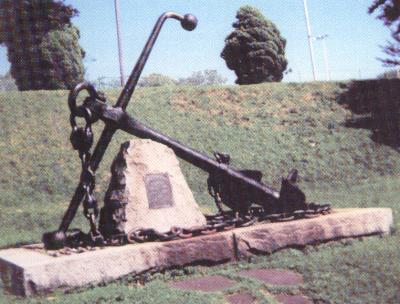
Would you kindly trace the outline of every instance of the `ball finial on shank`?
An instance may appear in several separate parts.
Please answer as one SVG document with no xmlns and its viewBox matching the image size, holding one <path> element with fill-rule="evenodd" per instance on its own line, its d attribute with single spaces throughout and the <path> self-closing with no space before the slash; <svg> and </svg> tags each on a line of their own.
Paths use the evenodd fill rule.
<svg viewBox="0 0 400 304">
<path fill-rule="evenodd" d="M 194 30 L 196 28 L 198 21 L 196 17 L 194 15 L 190 14 L 185 14 L 183 19 L 181 20 L 181 24 L 184 29 L 190 31 Z"/>
</svg>

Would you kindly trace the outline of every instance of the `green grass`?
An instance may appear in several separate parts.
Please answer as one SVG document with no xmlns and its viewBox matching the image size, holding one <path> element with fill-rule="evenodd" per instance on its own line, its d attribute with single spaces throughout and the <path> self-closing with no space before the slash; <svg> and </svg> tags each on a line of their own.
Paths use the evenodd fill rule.
<svg viewBox="0 0 400 304">
<path fill-rule="evenodd" d="M 397 231 L 399 227 L 400 160 L 398 152 L 391 148 L 371 141 L 369 130 L 345 128 L 343 124 L 352 114 L 336 102 L 342 91 L 340 83 L 287 84 L 268 84 L 239 87 L 218 87 L 138 89 L 129 107 L 130 113 L 146 124 L 210 156 L 214 150 L 230 153 L 235 168 L 259 168 L 264 172 L 264 182 L 278 188 L 280 180 L 292 167 L 300 170 L 300 184 L 308 196 L 309 201 L 331 202 L 334 207 L 388 207 L 393 208 Z M 56 229 L 77 183 L 80 167 L 77 155 L 70 147 L 67 99 L 67 91 L 45 92 L 0 93 L 0 247 L 8 247 L 20 243 L 38 242 L 44 231 Z M 235 277 L 235 269 L 261 266 L 294 269 L 305 276 L 305 285 L 293 293 L 301 291 L 321 303 L 396 303 L 396 293 L 399 289 L 400 236 L 396 233 L 382 238 L 376 237 L 308 248 L 304 251 L 284 250 L 265 257 L 257 257 L 252 262 L 211 268 L 188 268 L 193 275 L 208 273 L 220 273 Z M 223 296 L 219 293 L 209 296 L 201 293 L 170 290 L 165 283 L 174 276 L 174 271 L 160 275 L 154 275 L 149 283 L 141 286 L 129 279 L 69 294 L 57 293 L 49 297 L 17 301 L 25 303 L 115 303 L 223 303 Z M 203 211 L 212 213 L 215 209 L 206 190 L 206 174 L 188 164 L 181 162 L 184 173 Z M 101 201 L 107 186 L 111 162 L 121 143 L 131 137 L 118 131 L 98 171 L 97 198 Z M 252 292 L 266 303 L 271 299 L 267 292 L 275 292 L 274 288 L 247 281 L 240 281 L 239 288 Z M 73 227 L 88 227 L 80 211 Z M 14 297 L 0 294 L 0 303 L 15 301 Z M 108 96 L 113 104 L 119 92 L 109 91 Z M 103 126 L 99 122 L 95 127 L 97 137 Z"/>
</svg>

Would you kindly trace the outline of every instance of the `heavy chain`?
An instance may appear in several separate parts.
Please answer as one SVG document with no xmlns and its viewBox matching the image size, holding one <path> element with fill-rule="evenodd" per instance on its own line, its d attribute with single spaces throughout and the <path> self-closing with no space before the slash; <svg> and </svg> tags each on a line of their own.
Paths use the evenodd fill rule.
<svg viewBox="0 0 400 304">
<path fill-rule="evenodd" d="M 79 229 L 75 229 L 69 232 L 67 239 L 66 245 L 63 249 L 54 251 L 49 251 L 49 255 L 57 256 L 75 254 L 99 249 L 103 246 L 118 246 L 130 243 L 140 243 L 154 241 L 162 241 L 162 242 L 181 239 L 187 239 L 199 236 L 212 234 L 231 230 L 235 228 L 246 227 L 259 223 L 272 222 L 282 222 L 294 220 L 311 218 L 330 213 L 332 207 L 328 204 L 323 205 L 310 203 L 307 210 L 300 210 L 296 211 L 292 214 L 267 214 L 261 206 L 252 206 L 247 215 L 241 216 L 231 211 L 226 211 L 213 215 L 205 215 L 207 223 L 205 225 L 186 228 L 173 227 L 167 232 L 161 232 L 151 228 L 140 228 L 134 229 L 126 234 L 122 233 L 118 235 L 114 235 L 110 238 L 106 239 L 100 246 L 93 241 L 91 234 L 86 234 Z"/>
<path fill-rule="evenodd" d="M 262 207 L 258 206 L 251 207 L 247 215 L 241 216 L 232 212 L 232 211 L 220 213 L 215 215 L 206 215 L 207 225 L 197 226 L 189 228 L 172 227 L 168 232 L 160 232 L 151 228 L 140 228 L 134 229 L 127 233 L 126 237 L 128 243 L 139 243 L 151 241 L 168 241 L 178 239 L 183 239 L 190 238 L 202 235 L 207 235 L 223 231 L 227 231 L 236 228 L 250 226 L 258 222 L 263 222 L 267 221 L 272 222 L 279 222 L 295 220 L 295 219 L 310 218 L 316 217 L 320 215 L 329 213 L 331 209 L 329 204 L 322 205 L 313 203 L 310 203 L 307 210 L 298 210 L 290 214 L 286 214 L 282 213 L 278 214 L 267 214 Z"/>
<path fill-rule="evenodd" d="M 214 199 L 218 207 L 219 213 L 215 215 L 206 215 L 206 225 L 187 228 L 177 227 L 172 227 L 168 232 L 161 232 L 151 228 L 140 228 L 124 233 L 113 235 L 105 240 L 97 228 L 97 219 L 99 212 L 98 203 L 93 193 L 95 186 L 95 173 L 91 166 L 91 150 L 93 143 L 93 139 L 92 124 L 98 119 L 93 116 L 88 106 L 92 99 L 98 99 L 104 102 L 106 100 L 91 87 L 83 87 L 80 89 L 87 89 L 90 95 L 84 102 L 82 106 L 76 107 L 76 95 L 69 102 L 71 111 L 70 122 L 72 129 L 70 138 L 73 148 L 78 151 L 81 162 L 82 170 L 80 178 L 80 189 L 83 193 L 82 197 L 84 216 L 90 221 L 90 233 L 86 234 L 78 230 L 67 235 L 66 244 L 68 248 L 100 247 L 106 245 L 120 245 L 128 243 L 133 243 L 151 241 L 165 241 L 195 237 L 201 235 L 207 235 L 236 228 L 249 226 L 259 222 L 267 221 L 272 222 L 288 221 L 298 219 L 314 217 L 330 212 L 330 205 L 323 205 L 311 203 L 307 205 L 305 210 L 302 209 L 287 213 L 271 214 L 267 212 L 260 206 L 251 206 L 246 214 L 241 214 L 231 211 L 226 212 L 222 210 L 221 188 L 214 185 L 219 184 L 219 180 L 208 179 L 208 189 L 211 195 Z M 215 155 L 219 164 L 229 164 L 229 155 L 218 153 Z M 76 121 L 76 117 L 83 117 L 85 121 L 85 127 L 78 127 Z M 260 173 L 257 171 L 252 171 L 246 170 L 247 173 Z"/>
<path fill-rule="evenodd" d="M 83 212 L 85 217 L 89 220 L 90 226 L 90 240 L 95 245 L 104 245 L 104 240 L 97 228 L 97 219 L 99 212 L 98 203 L 93 193 L 95 186 L 95 173 L 90 167 L 91 154 L 90 152 L 93 142 L 93 133 L 91 127 L 93 120 L 90 110 L 82 105 L 79 109 L 83 114 L 86 123 L 84 127 L 78 127 L 76 121 L 76 113 L 72 111 L 70 115 L 70 122 L 72 130 L 70 138 L 71 143 L 74 149 L 78 151 L 81 162 L 82 169 L 80 179 L 80 184 L 84 192 L 83 201 Z"/>
</svg>

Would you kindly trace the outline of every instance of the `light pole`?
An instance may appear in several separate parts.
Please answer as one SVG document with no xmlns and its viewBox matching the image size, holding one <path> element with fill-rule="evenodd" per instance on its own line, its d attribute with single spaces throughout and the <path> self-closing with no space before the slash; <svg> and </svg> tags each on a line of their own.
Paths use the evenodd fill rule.
<svg viewBox="0 0 400 304">
<path fill-rule="evenodd" d="M 320 35 L 315 37 L 315 40 L 321 40 L 322 42 L 323 50 L 324 60 L 326 72 L 326 76 L 328 81 L 332 80 L 331 79 L 330 70 L 328 60 L 327 50 L 325 40 L 328 36 L 327 34 L 323 34 L 325 35 Z"/>
<path fill-rule="evenodd" d="M 312 39 L 311 28 L 309 20 L 307 4 L 307 0 L 303 0 L 305 17 L 306 21 L 307 30 L 309 47 L 310 51 L 311 62 L 312 66 L 313 79 L 315 82 L 316 78 L 316 73 L 314 59 L 313 47 L 312 43 Z"/>
<path fill-rule="evenodd" d="M 117 36 L 118 50 L 119 61 L 120 75 L 120 79 L 121 87 L 123 87 L 125 83 L 124 71 L 123 64 L 123 58 L 122 45 L 120 31 L 119 10 L 119 0 L 114 0 L 115 13 L 116 21 Z"/>
</svg>

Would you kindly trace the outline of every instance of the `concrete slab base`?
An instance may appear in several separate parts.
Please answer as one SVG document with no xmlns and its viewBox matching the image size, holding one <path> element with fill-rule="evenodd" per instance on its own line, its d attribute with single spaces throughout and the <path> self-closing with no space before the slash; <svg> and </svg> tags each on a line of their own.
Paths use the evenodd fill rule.
<svg viewBox="0 0 400 304">
<path fill-rule="evenodd" d="M 0 273 L 5 288 L 10 292 L 16 295 L 27 296 L 48 292 L 57 288 L 63 288 L 68 289 L 93 284 L 107 282 L 129 274 L 138 274 L 155 269 L 164 269 L 191 264 L 209 264 L 233 261 L 241 257 L 256 254 L 270 253 L 280 249 L 295 246 L 302 246 L 344 238 L 376 234 L 389 234 L 393 222 L 392 209 L 384 208 L 367 208 L 365 209 L 336 209 L 331 214 L 314 218 L 278 223 L 266 223 L 205 236 L 167 242 L 158 242 L 111 247 L 98 250 L 55 257 L 28 247 L 6 249 L 0 251 Z"/>
</svg>

